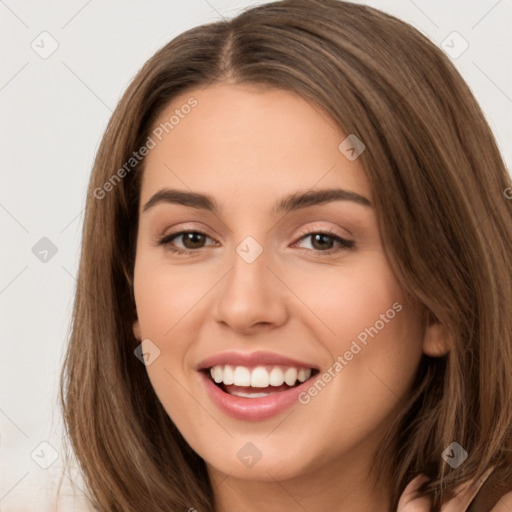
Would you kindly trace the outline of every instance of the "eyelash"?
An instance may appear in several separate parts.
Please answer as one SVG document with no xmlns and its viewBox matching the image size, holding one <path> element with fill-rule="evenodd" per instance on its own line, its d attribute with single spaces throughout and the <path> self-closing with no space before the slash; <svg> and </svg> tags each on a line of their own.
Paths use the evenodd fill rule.
<svg viewBox="0 0 512 512">
<path fill-rule="evenodd" d="M 341 245 L 336 249 L 330 249 L 323 251 L 312 249 L 304 249 L 309 253 L 313 253 L 317 256 L 329 255 L 336 254 L 342 251 L 355 248 L 355 242 L 350 240 L 346 240 L 335 233 L 327 229 L 328 230 L 315 231 L 311 231 L 301 234 L 298 240 L 299 241 L 310 236 L 318 234 L 325 235 L 339 243 Z M 210 238 L 208 235 L 200 231 L 194 230 L 188 230 L 169 234 L 159 239 L 157 245 L 162 246 L 166 246 L 167 249 L 178 255 L 188 254 L 206 249 L 203 247 L 196 249 L 185 249 L 173 247 L 171 241 L 183 235 L 192 233 L 201 235 L 205 237 Z"/>
</svg>

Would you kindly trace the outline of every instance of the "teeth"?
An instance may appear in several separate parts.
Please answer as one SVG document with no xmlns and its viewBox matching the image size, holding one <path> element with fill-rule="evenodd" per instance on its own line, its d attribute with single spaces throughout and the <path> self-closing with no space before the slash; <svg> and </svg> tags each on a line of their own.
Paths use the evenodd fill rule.
<svg viewBox="0 0 512 512">
<path fill-rule="evenodd" d="M 251 387 L 265 388 L 269 386 L 269 374 L 264 367 L 257 367 L 251 372 L 250 383 Z"/>
<path fill-rule="evenodd" d="M 244 386 L 246 387 L 251 385 L 251 373 L 249 369 L 241 366 L 236 366 L 234 373 L 234 385 L 239 386 Z"/>
<path fill-rule="evenodd" d="M 239 391 L 234 390 L 229 394 L 246 398 L 257 398 L 267 396 L 271 393 L 246 393 Z"/>
<path fill-rule="evenodd" d="M 272 386 L 281 386 L 284 382 L 284 375 L 281 369 L 277 367 L 274 367 L 271 371 L 269 377 L 269 384 Z"/>
<path fill-rule="evenodd" d="M 284 379 L 287 385 L 292 386 L 294 385 L 297 379 L 297 369 L 292 367 L 287 369 L 286 370 L 284 374 Z"/>
<path fill-rule="evenodd" d="M 265 388 L 269 386 L 281 386 L 284 382 L 289 386 L 294 386 L 298 380 L 301 383 L 309 379 L 311 375 L 311 369 L 307 368 L 301 368 L 273 366 L 273 367 L 258 366 L 252 369 L 244 366 L 216 365 L 210 369 L 210 373 L 213 379 L 216 383 L 223 383 L 226 385 L 233 385 L 246 387 Z M 263 394 L 255 393 L 250 396 L 255 397 Z"/>
<path fill-rule="evenodd" d="M 222 372 L 222 367 L 217 367 L 220 368 L 220 373 L 221 377 L 219 382 L 222 382 L 227 385 L 230 385 L 234 383 L 234 372 L 232 367 L 228 365 L 226 365 Z"/>
<path fill-rule="evenodd" d="M 311 369 L 305 369 L 303 368 L 298 371 L 298 379 L 301 383 L 304 382 L 310 378 L 311 374 Z"/>
<path fill-rule="evenodd" d="M 213 379 L 216 383 L 219 383 L 223 381 L 223 372 L 221 367 L 220 366 L 216 366 L 212 368 L 211 369 L 211 375 Z"/>
</svg>

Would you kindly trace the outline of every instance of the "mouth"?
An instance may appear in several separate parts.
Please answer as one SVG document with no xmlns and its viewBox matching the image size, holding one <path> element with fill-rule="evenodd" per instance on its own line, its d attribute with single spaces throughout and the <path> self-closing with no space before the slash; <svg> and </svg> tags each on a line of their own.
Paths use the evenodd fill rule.
<svg viewBox="0 0 512 512">
<path fill-rule="evenodd" d="M 319 372 L 319 368 L 303 360 L 293 359 L 286 355 L 264 351 L 257 351 L 249 353 L 232 351 L 216 354 L 200 362 L 196 368 L 200 377 L 207 397 L 224 414 L 241 421 L 260 421 L 269 419 L 283 413 L 288 409 L 302 403 L 298 398 L 312 384 L 311 382 Z"/>
<path fill-rule="evenodd" d="M 269 365 L 247 366 L 223 364 L 219 364 L 202 370 L 205 375 L 219 390 L 229 395 L 250 399 L 261 398 L 280 393 L 284 393 L 300 386 L 313 378 L 319 373 L 319 369 L 313 368 L 278 365 Z"/>
</svg>

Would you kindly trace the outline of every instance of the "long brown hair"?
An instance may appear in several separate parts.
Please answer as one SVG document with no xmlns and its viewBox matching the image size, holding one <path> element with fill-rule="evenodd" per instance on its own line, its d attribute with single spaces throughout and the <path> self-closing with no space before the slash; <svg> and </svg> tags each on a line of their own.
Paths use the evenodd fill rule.
<svg viewBox="0 0 512 512">
<path fill-rule="evenodd" d="M 367 146 L 360 158 L 372 186 L 380 230 L 388 260 L 404 291 L 424 307 L 430 322 L 441 322 L 450 334 L 452 347 L 446 358 L 423 357 L 418 368 L 414 391 L 389 431 L 373 469 L 393 490 L 389 511 L 395 511 L 399 496 L 410 479 L 423 471 L 433 480 L 421 490 L 431 494 L 436 508 L 459 484 L 480 477 L 491 465 L 510 461 L 512 414 L 512 220 L 511 181 L 486 120 L 465 82 L 442 51 L 411 26 L 374 8 L 335 0 L 287 0 L 254 7 L 227 21 L 214 22 L 184 32 L 158 51 L 141 69 L 121 99 L 109 123 L 96 158 L 89 185 L 72 331 L 61 381 L 62 404 L 69 437 L 97 509 L 104 511 L 183 510 L 190 508 L 213 512 L 213 493 L 203 460 L 190 448 L 159 402 L 141 362 L 133 355 L 138 342 L 132 331 L 135 309 L 132 286 L 140 186 L 144 160 L 126 168 L 134 151 L 143 146 L 159 113 L 178 94 L 219 81 L 275 87 L 296 92 L 325 109 L 346 134 L 355 134 Z M 450 468 L 440 455 L 454 441 L 468 451 L 468 459 L 458 468 Z"/>
</svg>

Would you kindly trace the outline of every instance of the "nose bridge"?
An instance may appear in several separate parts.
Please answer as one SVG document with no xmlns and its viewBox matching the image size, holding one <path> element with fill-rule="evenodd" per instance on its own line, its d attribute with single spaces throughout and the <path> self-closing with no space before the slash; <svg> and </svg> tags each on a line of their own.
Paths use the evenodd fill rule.
<svg viewBox="0 0 512 512">
<path fill-rule="evenodd" d="M 251 300 L 253 306 L 264 299 L 269 293 L 269 288 L 273 288 L 273 283 L 270 282 L 271 273 L 267 267 L 269 260 L 267 251 L 253 236 L 247 236 L 235 247 L 235 253 L 232 258 L 232 269 L 227 280 L 225 294 L 235 294 L 241 302 L 245 303 L 249 306 Z"/>
<path fill-rule="evenodd" d="M 217 319 L 226 323 L 238 330 L 245 330 L 256 324 L 262 323 L 269 324 L 280 324 L 286 319 L 286 306 L 282 288 L 268 267 L 270 263 L 269 254 L 259 242 L 252 236 L 246 236 L 236 247 L 232 259 L 232 267 L 221 287 L 217 307 Z"/>
<path fill-rule="evenodd" d="M 253 292 L 265 293 L 265 289 L 270 285 L 268 278 L 269 271 L 267 267 L 269 258 L 268 250 L 264 250 L 263 245 L 256 241 L 254 237 L 248 236 L 236 246 L 234 255 L 232 261 L 233 268 L 230 277 L 232 286 L 239 287 L 247 286 L 253 289 Z"/>
</svg>

